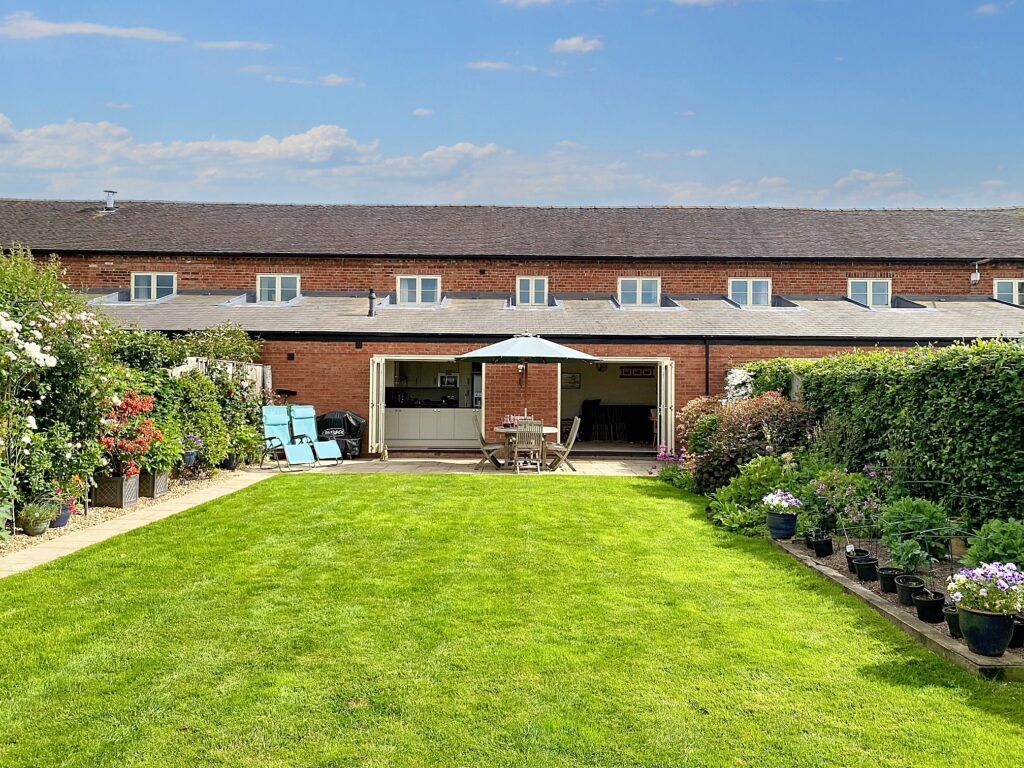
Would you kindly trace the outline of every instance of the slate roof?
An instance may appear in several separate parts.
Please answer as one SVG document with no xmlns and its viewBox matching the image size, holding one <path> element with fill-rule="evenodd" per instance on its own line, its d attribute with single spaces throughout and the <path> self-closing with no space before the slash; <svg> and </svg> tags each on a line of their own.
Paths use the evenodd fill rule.
<svg viewBox="0 0 1024 768">
<path fill-rule="evenodd" d="M 119 201 L 116 213 L 104 213 L 100 201 L 0 200 L 0 243 L 20 242 L 39 252 L 214 254 L 382 255 L 475 257 L 646 258 L 666 259 L 783 258 L 898 260 L 939 259 L 1024 259 L 1024 208 L 981 209 L 845 210 L 685 207 L 581 208 L 474 206 L 387 206 L 239 204 L 141 201 Z"/>
<path fill-rule="evenodd" d="M 722 299 L 678 299 L 679 307 L 644 310 L 616 308 L 609 298 L 563 300 L 557 308 L 511 310 L 501 298 L 449 298 L 444 308 L 381 307 L 375 317 L 368 317 L 366 297 L 305 296 L 292 306 L 272 306 L 249 303 L 229 305 L 230 296 L 181 294 L 157 304 L 124 302 L 97 305 L 120 322 L 160 331 L 185 331 L 233 321 L 252 333 L 270 336 L 293 334 L 342 335 L 363 338 L 378 336 L 409 338 L 451 336 L 478 338 L 503 338 L 523 331 L 553 338 L 633 338 L 802 339 L 939 341 L 998 337 L 1024 338 L 1024 309 L 985 299 L 922 301 L 926 308 L 870 310 L 843 299 L 795 300 L 796 308 L 740 309 Z"/>
</svg>

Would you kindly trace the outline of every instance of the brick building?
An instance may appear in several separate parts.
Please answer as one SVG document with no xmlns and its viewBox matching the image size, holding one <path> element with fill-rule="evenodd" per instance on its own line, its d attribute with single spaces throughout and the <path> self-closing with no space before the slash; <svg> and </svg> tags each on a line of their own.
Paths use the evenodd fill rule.
<svg viewBox="0 0 1024 768">
<path fill-rule="evenodd" d="M 725 372 L 737 363 L 780 355 L 813 358 L 850 347 L 899 346 L 1024 335 L 1024 209 L 839 211 L 743 208 L 527 208 L 467 206 L 340 206 L 0 200 L 0 239 L 61 257 L 71 286 L 88 292 L 94 304 L 120 321 L 172 333 L 234 321 L 265 341 L 263 361 L 272 365 L 275 388 L 322 411 L 346 408 L 371 418 L 370 450 L 472 448 L 478 421 L 486 432 L 507 413 L 528 410 L 551 424 L 582 415 L 582 450 L 649 450 L 659 442 L 673 444 L 673 412 L 690 398 L 722 391 Z M 460 353 L 526 331 L 590 352 L 603 361 L 596 365 L 473 365 L 453 360 Z"/>
</svg>

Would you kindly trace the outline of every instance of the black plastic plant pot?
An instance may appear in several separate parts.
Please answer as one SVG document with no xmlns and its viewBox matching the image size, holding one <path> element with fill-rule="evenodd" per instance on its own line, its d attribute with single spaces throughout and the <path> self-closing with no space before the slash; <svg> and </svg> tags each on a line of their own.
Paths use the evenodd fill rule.
<svg viewBox="0 0 1024 768">
<path fill-rule="evenodd" d="M 925 623 L 937 624 L 941 623 L 945 620 L 943 612 L 945 597 L 944 593 L 932 591 L 923 591 L 913 595 L 913 602 L 916 608 L 918 618 Z"/>
<path fill-rule="evenodd" d="M 896 593 L 897 589 L 895 579 L 898 576 L 903 575 L 903 571 L 898 568 L 887 566 L 878 569 L 880 588 L 883 593 Z"/>
<path fill-rule="evenodd" d="M 870 581 L 877 581 L 879 577 L 878 570 L 878 558 L 871 556 L 864 556 L 853 559 L 856 573 L 858 580 L 867 582 Z"/>
<path fill-rule="evenodd" d="M 868 550 L 859 548 L 855 548 L 851 551 L 846 551 L 846 557 L 849 573 L 855 573 L 856 569 L 853 561 L 857 558 L 862 557 L 866 557 L 870 555 Z"/>
<path fill-rule="evenodd" d="M 1014 616 L 1014 627 L 1012 636 L 1008 646 L 1010 648 L 1019 648 L 1024 647 L 1024 616 Z"/>
<path fill-rule="evenodd" d="M 910 607 L 914 606 L 913 596 L 916 594 L 925 590 L 925 583 L 923 578 L 914 575 L 904 574 L 895 578 L 896 589 L 900 605 Z"/>
<path fill-rule="evenodd" d="M 813 540 L 823 535 L 823 533 L 815 529 L 810 529 L 805 532 L 804 539 L 805 545 L 807 549 L 813 549 Z"/>
<path fill-rule="evenodd" d="M 956 606 L 945 606 L 943 609 L 943 614 L 949 630 L 951 637 L 956 638 L 962 638 L 963 636 L 960 628 L 959 613 Z"/>
<path fill-rule="evenodd" d="M 768 512 L 766 516 L 770 535 L 774 539 L 790 539 L 794 537 L 796 533 L 796 514 L 781 514 L 772 512 Z"/>
<path fill-rule="evenodd" d="M 820 558 L 828 557 L 834 554 L 833 541 L 830 536 L 816 538 L 811 542 L 815 557 Z"/>
<path fill-rule="evenodd" d="M 963 637 L 971 651 L 980 655 L 991 657 L 998 657 L 1004 654 L 1011 641 L 1014 629 L 1014 616 L 977 611 L 959 605 L 960 627 Z"/>
</svg>

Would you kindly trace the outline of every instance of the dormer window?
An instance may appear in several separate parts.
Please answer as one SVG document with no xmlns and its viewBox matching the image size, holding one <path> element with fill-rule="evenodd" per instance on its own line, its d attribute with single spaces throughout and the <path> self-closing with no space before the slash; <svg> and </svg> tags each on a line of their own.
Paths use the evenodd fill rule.
<svg viewBox="0 0 1024 768">
<path fill-rule="evenodd" d="M 547 277 L 521 276 L 517 278 L 517 292 L 516 305 L 523 307 L 533 307 L 548 306 L 548 282 Z"/>
<path fill-rule="evenodd" d="M 437 304 L 440 300 L 440 276 L 398 276 L 397 281 L 398 304 Z"/>
<path fill-rule="evenodd" d="M 257 276 L 257 290 L 256 295 L 258 303 L 286 303 L 298 297 L 300 292 L 300 276 L 293 274 L 262 274 Z"/>
<path fill-rule="evenodd" d="M 729 282 L 729 299 L 740 306 L 762 306 L 766 307 L 771 305 L 771 278 L 731 278 Z"/>
<path fill-rule="evenodd" d="M 849 279 L 848 284 L 848 297 L 853 301 L 872 308 L 882 308 L 891 306 L 891 279 Z"/>
<path fill-rule="evenodd" d="M 152 301 L 176 294 L 176 273 L 134 272 L 130 275 L 132 279 L 131 300 L 141 302 Z"/>
<path fill-rule="evenodd" d="M 1017 305 L 1024 305 L 1024 278 L 1019 278 L 1015 279 L 1000 279 L 994 281 L 994 297 L 998 300 Z"/>
<path fill-rule="evenodd" d="M 619 278 L 618 285 L 618 301 L 621 307 L 658 307 L 660 303 L 660 278 Z"/>
</svg>

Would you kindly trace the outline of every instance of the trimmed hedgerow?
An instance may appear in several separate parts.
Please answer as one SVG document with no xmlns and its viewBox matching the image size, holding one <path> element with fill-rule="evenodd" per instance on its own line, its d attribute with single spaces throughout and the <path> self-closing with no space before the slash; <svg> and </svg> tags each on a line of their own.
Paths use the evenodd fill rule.
<svg viewBox="0 0 1024 768">
<path fill-rule="evenodd" d="M 991 518 L 1008 518 L 1024 497 L 1024 345 L 1010 341 L 979 341 L 942 348 L 919 348 L 897 352 L 877 350 L 827 357 L 801 368 L 801 399 L 816 411 L 828 434 L 818 434 L 817 447 L 830 454 L 829 458 L 849 468 L 868 463 L 887 464 L 917 483 L 915 494 L 927 496 L 975 526 Z M 776 370 L 772 365 L 757 370 Z"/>
<path fill-rule="evenodd" d="M 741 367 L 752 375 L 751 386 L 751 395 L 755 396 L 769 392 L 778 392 L 785 395 L 790 394 L 794 375 L 798 376 L 817 361 L 812 360 L 788 358 L 774 358 L 765 360 L 755 361 Z"/>
</svg>

